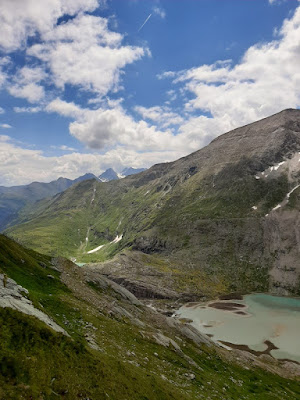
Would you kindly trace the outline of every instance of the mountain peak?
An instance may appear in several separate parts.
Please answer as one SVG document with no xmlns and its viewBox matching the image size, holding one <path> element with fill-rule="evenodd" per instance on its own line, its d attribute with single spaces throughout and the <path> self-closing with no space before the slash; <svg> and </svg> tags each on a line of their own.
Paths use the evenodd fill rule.
<svg viewBox="0 0 300 400">
<path fill-rule="evenodd" d="M 108 168 L 107 170 L 102 173 L 99 177 L 100 181 L 105 182 L 112 181 L 110 180 L 115 180 L 119 179 L 118 175 L 117 174 L 112 168 Z"/>
<path fill-rule="evenodd" d="M 137 174 L 146 170 L 146 168 L 136 168 L 130 167 L 126 167 L 122 170 L 121 175 L 125 177 L 131 175 Z"/>
</svg>

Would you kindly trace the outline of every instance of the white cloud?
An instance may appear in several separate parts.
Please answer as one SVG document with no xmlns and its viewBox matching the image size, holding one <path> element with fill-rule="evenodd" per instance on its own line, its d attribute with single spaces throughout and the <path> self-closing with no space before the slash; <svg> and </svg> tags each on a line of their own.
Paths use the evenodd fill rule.
<svg viewBox="0 0 300 400">
<path fill-rule="evenodd" d="M 65 151 L 76 151 L 76 149 L 65 145 L 61 145 L 60 147 L 59 145 L 59 149 Z"/>
<path fill-rule="evenodd" d="M 169 148 L 173 136 L 171 131 L 161 131 L 142 120 L 136 121 L 124 111 L 119 101 L 110 102 L 113 108 L 99 108 L 95 110 L 85 109 L 81 108 L 73 103 L 68 103 L 60 99 L 56 99 L 49 104 L 45 109 L 50 112 L 56 112 L 61 115 L 73 118 L 75 121 L 70 124 L 69 129 L 71 134 L 77 139 L 88 147 L 95 150 L 100 150 L 110 148 L 119 145 L 139 151 L 154 150 L 164 150 Z M 168 118 L 172 117 L 179 118 L 176 114 L 169 113 Z M 177 142 L 174 149 L 177 148 Z"/>
<path fill-rule="evenodd" d="M 165 9 L 164 11 L 161 7 L 155 6 L 153 9 L 153 13 L 159 16 L 163 19 L 167 16 L 166 15 Z"/>
<path fill-rule="evenodd" d="M 7 129 L 13 128 L 12 127 L 12 126 L 6 123 L 2 123 L 1 125 L 0 123 L 0 128 Z"/>
<path fill-rule="evenodd" d="M 179 72 L 166 72 L 160 75 L 161 78 L 175 78 L 173 82 L 182 90 L 182 83 L 185 92 L 194 95 L 192 99 L 186 101 L 185 108 L 187 112 L 209 112 L 213 118 L 191 116 L 180 128 L 178 136 L 192 141 L 200 147 L 219 134 L 237 127 L 265 117 L 287 108 L 296 108 L 300 106 L 300 6 L 290 19 L 285 20 L 279 34 L 279 39 L 268 43 L 254 45 L 247 50 L 239 63 L 233 66 L 231 60 L 219 61 L 211 65 L 206 65 Z"/>
<path fill-rule="evenodd" d="M 107 19 L 90 15 L 81 14 L 64 24 L 57 26 L 43 35 L 43 43 L 33 45 L 28 51 L 28 55 L 33 56 L 41 60 L 50 69 L 52 78 L 55 84 L 58 88 L 63 89 L 66 84 L 70 84 L 105 96 L 109 91 L 116 91 L 120 89 L 119 84 L 122 69 L 127 65 L 142 58 L 144 55 L 149 54 L 148 50 L 140 47 L 126 46 L 122 46 L 123 35 L 109 30 Z"/>
<path fill-rule="evenodd" d="M 4 114 L 5 112 L 5 111 L 1 106 L 0 108 L 0 114 Z"/>
<path fill-rule="evenodd" d="M 31 0 L 1 0 L 0 5 L 0 48 L 8 52 L 14 51 L 25 45 L 28 37 L 32 37 L 37 33 L 44 34 L 52 29 L 58 19 L 64 15 L 75 15 L 80 12 L 88 11 L 92 11 L 96 9 L 99 2 L 96 0 L 45 0 L 41 1 Z"/>
<path fill-rule="evenodd" d="M 165 106 L 162 107 L 158 106 L 150 107 L 148 108 L 140 106 L 135 106 L 135 111 L 141 115 L 143 119 L 147 119 L 153 121 L 163 129 L 169 127 L 173 125 L 178 125 L 184 122 L 182 117 L 174 112 L 172 112 L 170 108 Z"/>
<path fill-rule="evenodd" d="M 40 100 L 44 97 L 45 93 L 43 87 L 34 83 L 30 83 L 23 86 L 15 85 L 8 88 L 9 93 L 13 96 L 15 97 L 27 99 L 28 101 L 32 103 L 36 102 Z"/>
<path fill-rule="evenodd" d="M 7 74 L 8 73 L 4 72 L 3 68 L 10 64 L 11 62 L 9 57 L 1 57 L 0 60 L 0 90 L 3 87 L 6 82 L 7 78 Z"/>
<path fill-rule="evenodd" d="M 19 113 L 37 113 L 43 110 L 42 107 L 14 107 L 14 112 Z"/>
<path fill-rule="evenodd" d="M 40 83 L 46 79 L 47 75 L 43 68 L 39 67 L 29 67 L 25 66 L 25 67 L 19 69 L 12 80 L 12 83 L 7 86 L 9 93 L 13 96 L 26 99 L 32 103 L 39 101 L 44 98 L 45 94 L 44 88 Z"/>
<path fill-rule="evenodd" d="M 70 124 L 69 130 L 72 135 L 90 148 L 99 150 L 113 147 L 119 145 L 139 151 L 146 151 L 165 150 L 171 146 L 173 134 L 169 131 L 161 132 L 155 127 L 149 125 L 143 120 L 137 122 L 120 107 L 112 109 L 104 109 L 100 108 L 96 110 L 86 110 L 82 118 Z"/>
<path fill-rule="evenodd" d="M 37 181 L 48 182 L 56 179 L 61 176 L 73 179 L 88 172 L 98 175 L 102 171 L 111 166 L 119 172 L 126 166 L 132 166 L 136 168 L 150 166 L 163 160 L 175 160 L 178 156 L 179 152 L 149 152 L 139 153 L 132 150 L 119 147 L 108 152 L 103 155 L 99 154 L 84 154 L 76 153 L 68 154 L 58 157 L 47 157 L 39 150 L 24 149 L 10 142 L 8 136 L 0 135 L 0 185 L 4 185 L 9 186 L 14 185 L 27 184 L 33 181 Z"/>
<path fill-rule="evenodd" d="M 72 102 L 66 102 L 58 98 L 49 103 L 46 107 L 45 110 L 49 112 L 55 112 L 63 116 L 68 117 L 78 118 L 82 116 L 84 113 L 82 109 L 74 103 Z"/>
</svg>

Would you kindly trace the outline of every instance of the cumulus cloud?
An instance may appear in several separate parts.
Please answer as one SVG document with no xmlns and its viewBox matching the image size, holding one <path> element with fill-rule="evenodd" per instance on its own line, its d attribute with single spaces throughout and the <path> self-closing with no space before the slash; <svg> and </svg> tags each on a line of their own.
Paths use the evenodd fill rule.
<svg viewBox="0 0 300 400">
<path fill-rule="evenodd" d="M 99 2 L 96 0 L 45 0 L 41 1 L 31 0 L 1 0 L 0 5 L 0 48 L 7 52 L 15 51 L 26 44 L 27 38 L 36 35 L 36 33 L 43 34 L 51 30 L 56 23 L 58 19 L 64 15 L 75 15 L 80 12 L 95 10 L 98 6 Z"/>
<path fill-rule="evenodd" d="M 19 69 L 13 78 L 11 84 L 9 84 L 7 88 L 10 94 L 13 96 L 26 99 L 32 103 L 39 101 L 44 98 L 45 94 L 44 87 L 40 83 L 46 79 L 47 75 L 43 68 L 39 67 L 29 67 L 25 66 L 25 67 Z"/>
<path fill-rule="evenodd" d="M 100 17 L 83 14 L 79 14 L 78 16 L 64 24 L 55 27 L 43 35 L 43 42 L 32 46 L 27 51 L 28 55 L 33 56 L 45 63 L 50 70 L 52 79 L 54 83 L 58 88 L 63 89 L 67 83 L 90 91 L 95 92 L 102 96 L 106 95 L 110 91 L 118 91 L 121 71 L 126 65 L 138 60 L 148 53 L 147 49 L 131 46 L 122 46 L 123 35 L 110 31 L 108 27 L 108 20 Z"/>
<path fill-rule="evenodd" d="M 109 19 L 98 16 L 87 14 L 87 12 L 95 10 L 103 1 L 97 0 L 46 0 L 39 2 L 32 0 L 3 0 L 0 4 L 0 50 L 7 53 L 18 50 L 23 46 L 26 51 L 27 58 L 25 67 L 19 69 L 13 78 L 11 73 L 7 82 L 8 75 L 2 71 L 2 61 L 0 61 L 0 86 L 5 83 L 9 92 L 12 96 L 23 98 L 32 103 L 43 100 L 45 96 L 45 85 L 54 85 L 63 91 L 67 84 L 95 93 L 98 97 L 104 96 L 110 91 L 116 92 L 122 87 L 120 83 L 122 72 L 125 66 L 151 54 L 147 48 L 127 45 L 122 44 L 124 36 L 111 30 L 108 25 Z M 58 24 L 58 19 L 66 15 L 74 16 L 66 22 Z M 35 44 L 28 46 L 27 38 L 35 36 Z"/>
<path fill-rule="evenodd" d="M 176 113 L 172 111 L 170 107 L 162 106 L 156 106 L 147 108 L 142 106 L 135 106 L 135 111 L 141 115 L 143 119 L 150 120 L 154 122 L 162 128 L 167 128 L 173 125 L 177 125 L 182 124 L 184 120 L 181 116 Z"/>
<path fill-rule="evenodd" d="M 5 112 L 5 111 L 1 106 L 0 108 L 0 114 L 6 113 Z"/>
<path fill-rule="evenodd" d="M 132 150 L 128 149 L 118 148 L 111 150 L 104 154 L 84 154 L 76 153 L 66 154 L 59 157 L 47 157 L 39 150 L 24 149 L 12 143 L 9 137 L 4 135 L 0 135 L 0 185 L 10 186 L 13 185 L 27 184 L 33 181 L 49 182 L 56 179 L 61 176 L 73 179 L 88 172 L 98 175 L 107 168 L 113 166 L 117 171 L 121 171 L 125 166 L 132 166 L 136 168 L 149 166 L 162 160 L 160 159 L 173 160 L 179 156 L 177 152 L 168 151 L 163 154 L 159 152 L 146 152 L 139 154 Z"/>
<path fill-rule="evenodd" d="M 115 101 L 111 103 L 113 108 L 84 109 L 73 103 L 66 102 L 60 99 L 56 99 L 49 104 L 46 108 L 47 111 L 57 113 L 64 116 L 73 118 L 75 121 L 70 123 L 69 130 L 74 137 L 91 149 L 98 150 L 107 149 L 119 145 L 140 151 L 153 150 L 160 150 L 164 151 L 169 146 L 173 136 L 171 131 L 162 131 L 142 120 L 135 121 L 132 116 L 128 115 L 122 107 L 119 101 Z M 176 114 L 173 115 L 178 118 Z"/>
<path fill-rule="evenodd" d="M 16 19 L 23 26 L 12 33 L 7 27 L 8 22 L 7 9 L 3 18 L 1 12 L 4 3 L 9 9 L 11 1 L 3 0 L 0 6 L 0 18 L 6 19 L 4 25 L 0 23 L 0 47 L 6 33 L 8 39 L 6 50 L 10 50 L 25 43 L 27 37 L 39 32 L 41 40 L 26 50 L 30 61 L 39 62 L 33 66 L 28 66 L 16 71 L 17 80 L 12 79 L 8 87 L 11 93 L 32 101 L 43 101 L 43 105 L 34 107 L 15 107 L 15 112 L 37 112 L 41 109 L 48 112 L 54 112 L 70 119 L 69 133 L 91 150 L 86 150 L 86 154 L 79 153 L 65 145 L 59 146 L 60 150 L 73 152 L 59 157 L 46 157 L 41 151 L 23 149 L 9 141 L 7 135 L 0 136 L 0 175 L 2 184 L 22 184 L 33 180 L 48 181 L 61 175 L 74 178 L 88 171 L 96 174 L 111 166 L 120 170 L 123 166 L 144 167 L 159 162 L 170 161 L 196 150 L 205 145 L 215 137 L 238 126 L 254 121 L 286 108 L 300 106 L 300 7 L 295 11 L 294 15 L 285 21 L 277 33 L 276 40 L 251 46 L 235 66 L 231 60 L 223 60 L 182 71 L 164 71 L 157 79 L 169 79 L 171 87 L 167 92 L 169 101 L 184 101 L 180 115 L 168 105 L 147 107 L 140 105 L 135 108 L 135 117 L 130 115 L 121 99 L 111 101 L 109 93 L 120 89 L 122 72 L 127 65 L 147 55 L 148 49 L 123 45 L 123 36 L 110 30 L 106 19 L 83 13 L 96 6 L 97 1 L 68 0 L 45 0 L 45 10 L 50 13 L 40 20 L 44 23 L 37 22 L 41 8 L 38 1 L 23 0 L 25 18 L 16 13 Z M 45 81 L 54 83 L 61 91 L 68 84 L 93 93 L 96 98 L 89 103 L 93 110 L 58 98 L 45 105 L 44 93 L 37 90 L 45 85 Z M 62 7 L 68 7 L 64 12 L 75 16 L 67 22 L 56 26 L 57 14 L 62 15 Z M 60 6 L 58 14 L 51 11 L 50 2 Z M 0 61 L 0 84 L 7 81 L 7 75 L 1 72 Z M 37 5 L 35 14 L 32 5 Z"/>
<path fill-rule="evenodd" d="M 251 46 L 245 53 L 240 62 L 234 66 L 230 60 L 218 61 L 210 65 L 204 65 L 187 70 L 177 72 L 171 71 L 161 74 L 159 78 L 173 78 L 174 85 L 179 85 L 179 90 L 183 90 L 194 98 L 185 102 L 185 111 L 190 112 L 205 112 L 211 114 L 211 118 L 206 117 L 192 116 L 180 127 L 178 134 L 199 144 L 205 144 L 214 137 L 238 126 L 246 124 L 273 114 L 287 108 L 296 108 L 300 106 L 300 6 L 290 19 L 285 20 L 279 33 L 279 39 L 266 43 L 262 43 Z"/>
<path fill-rule="evenodd" d="M 69 130 L 72 135 L 90 148 L 95 149 L 106 149 L 117 145 L 121 145 L 139 151 L 147 151 L 164 150 L 170 147 L 173 135 L 170 131 L 160 131 L 155 126 L 147 124 L 144 120 L 136 121 L 120 107 L 110 109 L 104 109 L 100 108 L 96 110 L 89 110 L 85 111 L 84 117 L 70 124 Z"/>
<path fill-rule="evenodd" d="M 84 113 L 84 111 L 78 106 L 75 103 L 71 102 L 67 102 L 57 98 L 51 102 L 46 106 L 45 110 L 49 112 L 55 112 L 63 116 L 76 118 L 81 117 Z"/>
</svg>

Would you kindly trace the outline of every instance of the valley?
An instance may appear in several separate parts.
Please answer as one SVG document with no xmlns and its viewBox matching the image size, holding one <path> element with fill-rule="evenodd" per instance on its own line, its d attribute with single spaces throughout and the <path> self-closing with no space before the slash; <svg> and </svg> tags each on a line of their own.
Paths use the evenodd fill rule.
<svg viewBox="0 0 300 400">
<path fill-rule="evenodd" d="M 295 334 L 298 330 L 299 312 L 288 307 L 287 302 L 299 302 L 300 288 L 300 186 L 300 110 L 286 110 L 278 114 L 220 136 L 204 148 L 172 163 L 158 164 L 141 173 L 105 182 L 92 178 L 72 184 L 68 189 L 23 207 L 14 222 L 0 237 L 0 263 L 1 373 L 0 398 L 8 394 L 22 398 L 60 398 L 165 399 L 299 399 L 299 355 Z"/>
<path fill-rule="evenodd" d="M 164 281 L 164 287 L 181 293 L 186 290 L 190 296 L 209 296 L 236 291 L 256 291 L 295 295 L 300 293 L 299 232 L 300 117 L 299 110 L 286 110 L 278 114 L 220 136 L 205 148 L 172 163 L 159 164 L 139 174 L 105 183 L 94 180 L 86 180 L 49 199 L 41 200 L 32 207 L 20 211 L 18 224 L 6 230 L 7 234 L 24 245 L 46 254 L 59 255 L 85 263 L 102 263 L 119 266 L 115 270 L 115 279 L 140 280 L 138 273 L 144 257 L 153 274 L 148 279 L 158 288 Z M 155 274 L 161 275 L 160 279 L 155 279 Z"/>
</svg>

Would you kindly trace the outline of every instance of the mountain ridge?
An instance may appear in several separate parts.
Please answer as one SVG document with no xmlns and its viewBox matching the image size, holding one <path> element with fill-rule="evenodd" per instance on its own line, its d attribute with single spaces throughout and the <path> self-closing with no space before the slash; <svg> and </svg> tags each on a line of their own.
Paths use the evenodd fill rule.
<svg viewBox="0 0 300 400">
<path fill-rule="evenodd" d="M 300 294 L 300 273 L 297 262 L 299 255 L 298 230 L 297 220 L 299 213 L 299 166 L 297 156 L 300 150 L 300 110 L 288 110 L 223 135 L 204 148 L 171 163 L 155 165 L 146 171 L 114 182 L 102 183 L 91 181 L 80 183 L 60 195 L 57 199 L 41 204 L 40 209 L 22 224 L 7 231 L 14 237 L 40 250 L 60 252 L 66 256 L 94 262 L 106 260 L 127 249 L 131 249 L 141 254 L 148 254 L 154 265 L 165 277 L 159 263 L 163 264 L 173 280 L 165 279 L 164 284 L 172 290 L 185 291 L 191 296 L 212 295 L 230 290 L 269 291 L 281 294 Z M 137 284 L 138 269 L 130 268 L 132 257 L 128 254 L 122 270 L 117 272 L 116 279 L 122 277 Z M 143 279 L 159 287 L 159 280 L 154 279 L 153 271 Z M 295 263 L 296 267 L 291 273 L 281 273 L 285 264 L 292 269 Z M 188 284 L 192 278 L 199 283 L 197 287 Z M 92 255 L 86 252 L 99 247 Z M 115 243 L 115 238 L 122 235 L 122 239 Z M 289 232 L 286 220 L 292 224 Z M 39 242 L 34 238 L 39 232 Z M 156 255 L 162 260 L 157 264 Z M 172 260 L 173 268 L 167 260 Z"/>
</svg>

